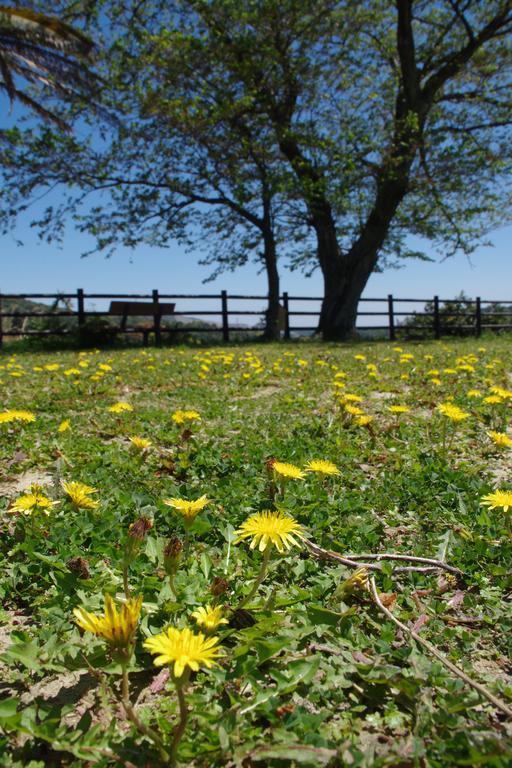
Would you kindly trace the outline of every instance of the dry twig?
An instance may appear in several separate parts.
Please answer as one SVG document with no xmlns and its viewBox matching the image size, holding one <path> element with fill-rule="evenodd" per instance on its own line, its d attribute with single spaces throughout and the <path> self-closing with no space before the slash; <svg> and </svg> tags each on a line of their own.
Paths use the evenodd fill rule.
<svg viewBox="0 0 512 768">
<path fill-rule="evenodd" d="M 464 575 L 462 571 L 439 560 L 429 558 L 389 553 L 352 555 L 342 555 L 334 551 L 325 549 L 312 541 L 305 538 L 304 543 L 309 550 L 315 555 L 321 558 L 336 560 L 349 567 L 356 568 L 365 568 L 370 571 L 376 571 L 380 572 L 382 569 L 379 561 L 392 561 L 416 563 L 423 564 L 420 566 L 408 566 L 395 568 L 393 572 L 409 572 L 428 573 L 438 570 L 444 570 L 459 577 Z M 378 562 L 365 562 L 374 560 Z"/>
<path fill-rule="evenodd" d="M 424 649 L 438 660 L 445 667 L 485 698 L 510 719 L 512 719 L 512 709 L 503 701 L 497 697 L 482 684 L 474 680 L 469 676 L 460 668 L 450 661 L 432 644 L 402 622 L 382 603 L 377 590 L 374 577 L 370 577 L 369 586 L 371 595 L 375 604 L 382 613 L 406 634 L 420 644 Z"/>
</svg>

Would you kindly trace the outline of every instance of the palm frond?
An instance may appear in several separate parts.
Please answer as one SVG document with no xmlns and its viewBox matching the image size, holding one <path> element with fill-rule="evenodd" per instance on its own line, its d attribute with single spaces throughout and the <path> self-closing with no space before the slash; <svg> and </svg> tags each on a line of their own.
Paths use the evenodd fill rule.
<svg viewBox="0 0 512 768">
<path fill-rule="evenodd" d="M 95 103 L 99 86 L 103 81 L 85 65 L 84 59 L 88 59 L 94 48 L 94 43 L 85 34 L 56 18 L 46 16 L 26 8 L 14 8 L 0 5 L 0 89 L 6 92 L 11 102 L 17 99 L 44 119 L 52 122 L 64 130 L 69 130 L 69 126 L 56 114 L 42 105 L 37 99 L 29 95 L 18 86 L 17 79 L 51 90 L 59 97 L 65 100 L 86 98 L 98 111 L 100 107 Z"/>
<path fill-rule="evenodd" d="M 56 124 L 62 131 L 67 132 L 69 131 L 69 127 L 59 116 L 43 107 L 35 100 L 30 97 L 25 93 L 16 89 L 14 94 L 14 98 L 35 112 L 46 121 Z M 0 88 L 5 88 L 5 84 L 0 82 Z"/>
<path fill-rule="evenodd" d="M 96 90 L 102 79 L 94 73 L 80 61 L 71 59 L 64 54 L 45 48 L 30 42 L 14 42 L 0 32 L 0 53 L 5 59 L 7 64 L 20 73 L 28 77 L 28 69 L 32 69 L 36 78 L 38 69 L 56 83 L 59 79 L 69 78 L 85 90 Z"/>
<path fill-rule="evenodd" d="M 0 52 L 0 73 L 3 81 L 3 85 L 8 95 L 12 106 L 14 99 L 16 90 L 13 77 L 11 71 L 7 62 L 2 54 Z"/>
<path fill-rule="evenodd" d="M 49 17 L 29 9 L 0 6 L 0 34 L 7 34 L 15 39 L 36 42 L 44 46 L 60 50 L 69 55 L 88 57 L 94 49 L 94 44 L 91 39 L 78 30 L 54 17 Z"/>
</svg>

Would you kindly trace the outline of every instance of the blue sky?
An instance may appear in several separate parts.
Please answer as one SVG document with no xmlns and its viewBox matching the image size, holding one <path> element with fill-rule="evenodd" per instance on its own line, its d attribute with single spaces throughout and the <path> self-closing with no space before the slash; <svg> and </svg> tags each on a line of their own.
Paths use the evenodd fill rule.
<svg viewBox="0 0 512 768">
<path fill-rule="evenodd" d="M 266 277 L 253 264 L 222 275 L 215 281 L 203 284 L 211 269 L 198 264 L 199 255 L 195 257 L 177 245 L 162 249 L 140 246 L 134 251 L 120 247 L 109 260 L 99 254 L 83 258 L 79 255 L 94 245 L 93 239 L 74 231 L 71 221 L 68 227 L 62 248 L 41 242 L 30 225 L 30 219 L 41 213 L 48 202 L 46 198 L 20 218 L 17 228 L 10 234 L 2 237 L 0 252 L 0 293 L 70 293 L 81 287 L 88 293 L 146 293 L 157 287 L 161 293 L 218 293 L 225 288 L 229 293 L 266 295 Z M 495 231 L 487 238 L 494 246 L 478 248 L 469 260 L 462 254 L 446 259 L 433 251 L 429 254 L 436 259 L 435 263 L 407 260 L 403 267 L 372 275 L 364 292 L 363 297 L 385 297 L 390 293 L 397 297 L 428 299 L 436 294 L 443 298 L 452 298 L 462 290 L 470 297 L 480 296 L 489 300 L 512 300 L 512 225 Z M 281 290 L 293 295 L 322 296 L 322 279 L 318 269 L 310 279 L 298 272 L 291 272 L 283 267 L 281 271 Z M 4 116 L 5 127 L 15 124 L 24 114 L 24 109 L 16 106 L 11 114 Z M 180 308 L 187 312 L 198 303 L 181 302 Z M 90 309 L 104 309 L 105 302 L 89 303 Z M 230 307 L 237 309 L 249 308 L 248 304 L 232 302 Z M 313 304 L 296 305 L 291 309 L 315 309 Z M 379 305 L 366 304 L 364 310 L 385 309 Z M 52 202 L 58 203 L 59 192 L 54 192 Z M 202 308 L 217 309 L 218 302 Z M 261 309 L 264 301 L 251 307 Z M 373 322 L 362 320 L 361 325 Z M 412 308 L 401 306 L 398 310 Z"/>
<path fill-rule="evenodd" d="M 89 240 L 69 228 L 62 249 L 40 242 L 28 223 L 21 222 L 13 234 L 2 238 L 0 292 L 70 292 L 81 286 L 87 292 L 145 292 L 157 287 L 162 293 L 216 293 L 223 288 L 236 293 L 266 294 L 265 274 L 258 274 L 256 266 L 247 266 L 234 272 L 222 275 L 214 282 L 203 285 L 201 281 L 209 275 L 209 268 L 200 266 L 192 254 L 187 254 L 177 245 L 164 250 L 142 246 L 133 251 L 120 248 L 110 260 L 98 255 L 81 258 L 79 254 L 89 246 Z M 449 299 L 462 290 L 470 296 L 479 295 L 487 299 L 512 299 L 512 226 L 495 231 L 489 238 L 495 247 L 481 247 L 473 254 L 470 261 L 463 255 L 431 263 L 408 260 L 400 270 L 392 269 L 370 277 L 364 296 L 379 297 L 392 293 L 398 297 L 426 298 L 436 294 Z M 282 288 L 291 294 L 321 295 L 321 277 L 318 271 L 310 278 L 282 268 Z M 16 237 L 25 242 L 22 247 L 16 245 Z"/>
<path fill-rule="evenodd" d="M 198 264 L 198 258 L 176 245 L 163 249 L 140 246 L 134 251 L 121 248 L 108 260 L 100 254 L 83 258 L 79 255 L 94 245 L 93 239 L 74 231 L 70 221 L 62 248 L 41 242 L 30 225 L 30 219 L 41 213 L 49 202 L 46 198 L 23 216 L 12 234 L 2 237 L 0 248 L 0 293 L 74 292 L 80 286 L 87 293 L 146 293 L 157 287 L 161 293 L 219 293 L 222 288 L 231 293 L 267 294 L 265 276 L 253 264 L 222 275 L 215 281 L 203 284 L 211 269 Z M 470 260 L 462 254 L 446 259 L 431 250 L 430 255 L 436 259 L 436 263 L 408 260 L 401 269 L 391 269 L 371 276 L 363 297 L 386 297 L 389 292 L 398 297 L 427 299 L 436 294 L 443 298 L 452 298 L 463 290 L 470 298 L 478 295 L 487 300 L 512 300 L 512 225 L 494 231 L 488 238 L 494 247 L 481 247 L 475 251 Z M 322 279 L 318 269 L 310 279 L 298 272 L 291 272 L 283 267 L 281 271 L 281 290 L 293 295 L 322 296 Z M 24 108 L 17 105 L 2 118 L 3 127 L 10 127 L 28 115 Z M 52 203 L 58 204 L 59 191 L 52 192 Z M 29 127 L 33 122 L 29 114 L 23 123 Z M 17 246 L 17 240 L 23 241 L 23 246 Z M 371 304 L 366 309 L 375 309 Z"/>
</svg>

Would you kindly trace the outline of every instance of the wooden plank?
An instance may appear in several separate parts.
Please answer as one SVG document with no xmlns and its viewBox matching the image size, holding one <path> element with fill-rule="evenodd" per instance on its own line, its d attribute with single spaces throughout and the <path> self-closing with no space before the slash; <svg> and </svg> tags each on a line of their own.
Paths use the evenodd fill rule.
<svg viewBox="0 0 512 768">
<path fill-rule="evenodd" d="M 157 316 L 172 314 L 174 313 L 175 303 L 157 303 L 114 301 L 110 302 L 109 315 L 134 316 Z"/>
</svg>

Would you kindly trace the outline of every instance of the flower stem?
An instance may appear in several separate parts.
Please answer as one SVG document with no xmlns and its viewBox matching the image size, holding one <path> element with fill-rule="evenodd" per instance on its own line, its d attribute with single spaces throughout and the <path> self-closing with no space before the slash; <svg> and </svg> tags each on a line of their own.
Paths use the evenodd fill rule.
<svg viewBox="0 0 512 768">
<path fill-rule="evenodd" d="M 186 679 L 181 682 L 175 681 L 179 707 L 179 721 L 175 728 L 170 748 L 170 756 L 169 765 L 172 767 L 176 765 L 178 748 L 185 731 L 188 719 L 189 711 L 187 705 L 184 691 L 187 680 Z"/>
<path fill-rule="evenodd" d="M 128 574 L 129 566 L 126 558 L 123 563 L 123 585 L 126 599 L 129 600 L 131 595 L 128 580 Z"/>
<path fill-rule="evenodd" d="M 183 545 L 183 551 L 184 555 L 188 555 L 189 554 L 190 542 L 190 538 L 189 525 L 191 524 L 186 524 L 185 527 Z"/>
<path fill-rule="evenodd" d="M 265 577 L 267 573 L 271 551 L 271 547 L 269 544 L 265 549 L 262 562 L 257 576 L 249 593 L 241 601 L 237 606 L 237 610 L 242 608 L 254 597 Z"/>
<path fill-rule="evenodd" d="M 127 667 L 127 663 L 123 663 L 122 668 L 121 695 L 121 699 L 122 705 L 127 717 L 135 726 L 140 733 L 152 741 L 158 749 L 163 762 L 168 763 L 170 757 L 159 734 L 150 727 L 143 723 L 138 716 L 130 700 L 129 685 L 129 676 Z"/>
</svg>

